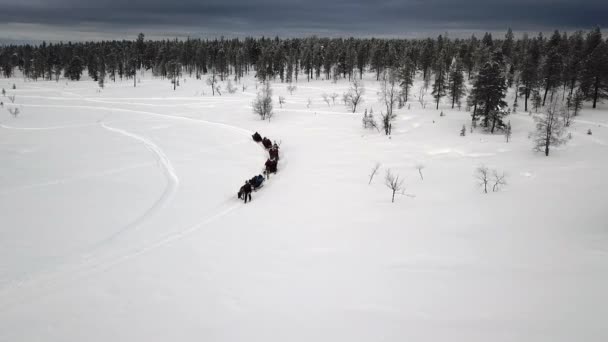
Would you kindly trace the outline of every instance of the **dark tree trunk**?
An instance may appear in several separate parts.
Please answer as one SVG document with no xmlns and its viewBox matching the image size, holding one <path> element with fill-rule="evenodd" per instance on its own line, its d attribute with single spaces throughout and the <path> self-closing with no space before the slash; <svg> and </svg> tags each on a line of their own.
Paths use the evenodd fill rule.
<svg viewBox="0 0 608 342">
<path fill-rule="evenodd" d="M 593 103 L 593 107 L 595 110 L 597 102 L 599 94 L 599 86 L 600 80 L 599 82 L 599 77 L 596 77 L 594 85 L 594 92 Z"/>
</svg>

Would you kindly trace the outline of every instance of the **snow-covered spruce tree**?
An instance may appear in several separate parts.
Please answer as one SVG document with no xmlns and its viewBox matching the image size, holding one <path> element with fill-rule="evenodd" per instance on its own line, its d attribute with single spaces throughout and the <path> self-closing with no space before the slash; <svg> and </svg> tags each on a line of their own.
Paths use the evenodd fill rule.
<svg viewBox="0 0 608 342">
<path fill-rule="evenodd" d="M 535 110 L 536 113 L 538 113 L 538 111 L 542 105 L 542 98 L 539 91 L 537 90 L 533 90 L 532 93 L 532 98 L 533 106 Z"/>
<path fill-rule="evenodd" d="M 436 104 L 436 108 L 438 111 L 439 103 L 442 97 L 446 96 L 447 79 L 446 74 L 442 61 L 440 60 L 436 69 L 435 73 L 435 77 L 433 85 L 432 95 L 435 100 Z"/>
<path fill-rule="evenodd" d="M 481 118 L 483 126 L 493 134 L 496 128 L 504 128 L 503 118 L 508 114 L 507 105 L 504 99 L 506 95 L 507 87 L 502 64 L 502 57 L 499 52 L 495 52 L 490 60 L 482 68 L 476 78 L 474 84 L 471 94 L 472 98 L 472 102 L 476 105 L 476 109 L 474 109 L 473 120 Z"/>
<path fill-rule="evenodd" d="M 402 59 L 401 65 L 398 71 L 399 84 L 401 88 L 400 95 L 400 104 L 403 106 L 408 100 L 411 88 L 413 84 L 415 72 L 415 68 L 413 63 L 410 58 L 407 56 Z"/>
<path fill-rule="evenodd" d="M 261 119 L 264 120 L 268 118 L 270 120 L 273 114 L 272 93 L 272 89 L 270 85 L 270 82 L 266 81 L 263 86 L 259 90 L 257 96 L 252 105 L 254 113 L 260 116 Z"/>
<path fill-rule="evenodd" d="M 175 90 L 179 83 L 179 78 L 181 75 L 181 65 L 179 62 L 175 61 L 170 61 L 166 63 L 166 70 L 167 76 L 171 81 L 173 85 L 173 89 Z"/>
<path fill-rule="evenodd" d="M 564 137 L 565 132 L 563 122 L 560 117 L 556 98 L 554 101 L 548 105 L 544 112 L 535 116 L 536 126 L 536 130 L 534 133 L 534 151 L 544 151 L 546 157 L 548 156 L 550 151 L 550 147 L 560 145 L 568 141 Z"/>
<path fill-rule="evenodd" d="M 542 105 L 544 106 L 549 92 L 553 94 L 553 90 L 558 87 L 561 80 L 563 65 L 563 53 L 566 52 L 561 50 L 561 34 L 556 30 L 544 47 L 546 54 L 541 67 L 541 74 L 544 90 Z"/>
<path fill-rule="evenodd" d="M 83 62 L 81 58 L 77 56 L 74 56 L 65 70 L 64 76 L 68 78 L 73 81 L 79 81 L 84 68 Z"/>
<path fill-rule="evenodd" d="M 466 89 L 464 83 L 464 74 L 463 76 L 464 69 L 460 60 L 456 59 L 452 64 L 449 75 L 449 79 L 448 86 L 449 95 L 452 101 L 452 108 L 454 108 L 455 104 L 460 104 L 460 99 L 464 94 Z"/>
<path fill-rule="evenodd" d="M 603 40 L 599 27 L 597 27 L 588 34 L 585 44 L 585 60 L 583 70 L 581 77 L 581 87 L 587 100 L 592 100 L 592 108 L 596 108 L 597 102 L 604 98 L 608 98 L 608 43 Z"/>
<path fill-rule="evenodd" d="M 363 102 L 363 94 L 365 93 L 365 89 L 361 81 L 355 78 L 354 77 L 349 89 L 343 96 L 343 100 L 346 106 L 354 113 L 356 112 L 357 106 Z"/>
<path fill-rule="evenodd" d="M 572 111 L 572 116 L 577 116 L 582 108 L 584 99 L 584 96 L 582 92 L 579 87 L 576 92 L 573 93 L 568 95 L 566 103 L 567 103 L 567 108 Z"/>
</svg>

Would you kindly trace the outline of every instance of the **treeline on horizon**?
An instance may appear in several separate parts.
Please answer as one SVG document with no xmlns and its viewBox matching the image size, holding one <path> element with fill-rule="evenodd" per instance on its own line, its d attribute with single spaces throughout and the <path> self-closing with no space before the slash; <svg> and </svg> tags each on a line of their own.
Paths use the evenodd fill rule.
<svg viewBox="0 0 608 342">
<path fill-rule="evenodd" d="M 361 78 L 365 71 L 374 72 L 378 80 L 386 70 L 396 71 L 402 85 L 418 74 L 428 83 L 434 78 L 462 75 L 464 79 L 474 80 L 488 63 L 496 64 L 504 76 L 508 87 L 515 86 L 524 99 L 528 111 L 528 99 L 542 97 L 542 101 L 558 90 L 570 96 L 576 91 L 593 103 L 593 109 L 600 100 L 608 96 L 608 44 L 598 27 L 587 32 L 579 31 L 570 34 L 556 30 L 552 35 L 523 36 L 516 39 L 510 29 L 499 39 L 487 33 L 480 39 L 474 36 L 467 39 L 450 39 L 441 35 L 434 39 L 319 38 L 314 37 L 286 39 L 274 38 L 158 40 L 146 40 L 142 33 L 134 40 L 67 43 L 28 45 L 10 45 L 0 47 L 0 64 L 2 77 L 12 77 L 18 69 L 24 77 L 30 79 L 58 80 L 62 76 L 71 80 L 79 80 L 85 71 L 102 86 L 105 80 L 135 79 L 139 69 L 151 70 L 154 76 L 170 78 L 174 83 L 183 74 L 199 77 L 210 74 L 223 80 L 229 78 L 238 81 L 245 75 L 252 73 L 261 81 L 271 79 L 289 83 L 304 79 L 344 79 Z"/>
</svg>

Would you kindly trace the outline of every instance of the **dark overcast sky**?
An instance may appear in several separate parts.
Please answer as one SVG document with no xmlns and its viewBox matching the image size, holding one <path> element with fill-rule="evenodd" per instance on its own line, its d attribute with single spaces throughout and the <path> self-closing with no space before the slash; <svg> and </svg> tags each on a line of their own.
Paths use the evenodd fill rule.
<svg viewBox="0 0 608 342">
<path fill-rule="evenodd" d="M 0 40 L 67 40 L 131 38 L 141 31 L 151 38 L 170 37 L 201 37 L 262 35 L 297 36 L 316 34 L 320 36 L 391 36 L 408 37 L 431 36 L 445 32 L 457 37 L 485 31 L 503 32 L 509 27 L 518 32 L 588 29 L 595 26 L 608 27 L 608 0 L 462 0 L 209 0 L 0 0 Z"/>
</svg>

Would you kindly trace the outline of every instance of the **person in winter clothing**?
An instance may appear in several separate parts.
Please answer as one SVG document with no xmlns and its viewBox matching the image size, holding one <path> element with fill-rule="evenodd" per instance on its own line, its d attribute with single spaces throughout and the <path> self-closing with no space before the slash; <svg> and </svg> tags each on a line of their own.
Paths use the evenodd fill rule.
<svg viewBox="0 0 608 342">
<path fill-rule="evenodd" d="M 278 145 L 275 143 L 269 151 L 269 154 L 270 158 L 275 160 L 279 160 L 279 152 Z"/>
<path fill-rule="evenodd" d="M 276 173 L 277 171 L 277 161 L 273 159 L 268 159 L 265 164 L 265 171 L 267 178 L 269 178 L 269 174 L 272 173 Z"/>
<path fill-rule="evenodd" d="M 242 188 L 243 191 L 242 196 L 244 200 L 245 204 L 246 203 L 252 199 L 251 197 L 252 187 L 249 181 L 247 180 L 245 184 Z"/>
</svg>

